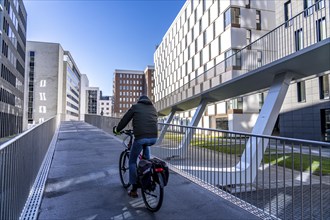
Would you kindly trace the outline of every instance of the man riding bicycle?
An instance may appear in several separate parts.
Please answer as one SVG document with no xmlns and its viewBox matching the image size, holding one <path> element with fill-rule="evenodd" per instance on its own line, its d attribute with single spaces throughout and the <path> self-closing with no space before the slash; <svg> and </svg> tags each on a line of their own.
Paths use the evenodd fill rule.
<svg viewBox="0 0 330 220">
<path fill-rule="evenodd" d="M 145 146 L 144 155 L 143 155 L 145 159 L 150 159 L 150 155 L 149 146 L 155 144 L 157 137 L 157 117 L 158 115 L 156 110 L 149 98 L 144 95 L 139 98 L 137 103 L 132 105 L 131 107 L 125 114 L 120 121 L 117 127 L 114 127 L 113 132 L 117 133 L 124 129 L 127 124 L 132 120 L 133 124 L 133 130 L 135 138 L 133 145 L 130 151 L 129 162 L 129 183 L 132 184 L 132 189 L 128 193 L 129 196 L 134 197 L 138 197 L 137 188 L 138 190 L 136 164 L 139 154 Z"/>
</svg>

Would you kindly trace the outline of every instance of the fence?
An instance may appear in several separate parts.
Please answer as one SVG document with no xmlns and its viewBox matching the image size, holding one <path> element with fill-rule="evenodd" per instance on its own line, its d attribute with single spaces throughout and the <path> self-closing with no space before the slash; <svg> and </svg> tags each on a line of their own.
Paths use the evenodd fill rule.
<svg viewBox="0 0 330 220">
<path fill-rule="evenodd" d="M 198 181 L 215 190 L 222 190 L 222 196 L 243 208 L 249 209 L 249 204 L 258 208 L 256 214 L 261 217 L 268 216 L 284 219 L 330 219 L 329 203 L 330 199 L 330 143 L 268 136 L 255 135 L 244 133 L 192 127 L 159 123 L 160 127 L 168 125 L 168 130 L 161 144 L 152 148 L 152 154 L 166 161 L 186 176 Z M 183 147 L 185 134 L 192 132 L 192 140 L 187 148 Z M 258 154 L 253 154 L 252 147 L 256 147 L 256 152 L 262 152 L 262 158 L 258 158 Z M 257 145 L 248 148 L 253 142 Z"/>
<path fill-rule="evenodd" d="M 28 198 L 32 186 L 35 181 L 53 136 L 57 127 L 58 120 L 56 116 L 37 126 L 36 126 L 1 145 L 0 146 L 0 219 L 18 219 Z"/>
<path fill-rule="evenodd" d="M 250 134 L 241 132 L 232 132 L 228 131 L 159 123 L 159 131 L 165 124 L 169 126 L 161 144 L 151 147 L 151 154 L 165 161 L 175 170 L 192 180 L 199 183 L 228 200 L 241 207 L 254 213 L 258 216 L 264 218 L 299 219 L 330 219 L 330 211 L 328 201 L 330 201 L 330 143 Z M 119 119 L 89 115 L 86 121 L 102 124 L 109 124 L 107 131 L 111 132 L 112 126 L 116 125 Z M 184 138 L 188 132 L 192 135 L 190 144 L 183 148 Z M 262 152 L 262 158 L 258 158 L 258 153 L 254 155 L 252 147 L 257 148 L 256 152 Z M 253 144 L 254 146 L 247 148 Z"/>
<path fill-rule="evenodd" d="M 97 115 L 87 115 L 86 113 L 85 118 L 85 122 L 86 122 L 95 126 L 109 133 L 112 133 L 114 125 L 115 126 L 117 126 L 120 120 L 120 118 L 112 117 L 108 117 Z M 131 123 L 129 123 L 128 127 L 131 128 Z"/>
</svg>

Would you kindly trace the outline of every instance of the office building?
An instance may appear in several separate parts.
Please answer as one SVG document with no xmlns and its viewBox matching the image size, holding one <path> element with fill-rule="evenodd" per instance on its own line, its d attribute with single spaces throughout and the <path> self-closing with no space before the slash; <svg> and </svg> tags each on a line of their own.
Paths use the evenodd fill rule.
<svg viewBox="0 0 330 220">
<path fill-rule="evenodd" d="M 81 75 L 77 66 L 69 51 L 65 51 L 59 43 L 38 42 L 28 41 L 26 53 L 27 60 L 26 65 L 26 82 L 29 86 L 25 103 L 27 107 L 26 115 L 26 119 L 30 125 L 42 122 L 58 114 L 60 115 L 60 120 L 79 120 L 80 109 L 80 97 Z"/>
<path fill-rule="evenodd" d="M 210 77 L 205 73 L 250 43 L 267 33 L 275 27 L 275 1 L 265 1 L 253 0 L 241 1 L 201 0 L 199 1 L 187 1 L 182 8 L 164 36 L 154 54 L 155 71 L 154 75 L 155 81 L 154 93 L 156 106 L 158 110 L 174 104 L 181 100 L 196 96 L 215 85 L 228 81 L 242 74 L 241 57 L 227 60 L 224 66 L 226 73 L 217 81 L 210 82 Z M 211 104 L 207 107 L 200 121 L 199 126 L 209 128 L 215 128 L 239 131 L 251 131 L 258 116 L 260 105 L 259 94 L 256 94 Z M 194 114 L 194 108 L 192 110 L 178 113 L 176 117 L 181 124 L 188 124 Z M 204 86 L 194 86 L 200 83 Z M 204 78 L 198 77 L 204 74 Z M 210 75 L 215 73 L 210 71 Z"/>
<path fill-rule="evenodd" d="M 0 138 L 10 136 L 19 133 L 23 130 L 23 114 L 25 70 L 24 68 L 25 64 L 26 36 L 27 14 L 22 0 L 0 0 L 0 26 L 1 54 L 0 63 L 1 67 L 0 88 Z"/>
<path fill-rule="evenodd" d="M 99 114 L 101 113 L 100 106 L 100 91 L 98 87 L 89 87 L 87 88 L 86 88 L 87 106 L 87 114 Z"/>
<path fill-rule="evenodd" d="M 145 83 L 145 75 L 144 71 L 130 70 L 115 70 L 113 77 L 113 85 L 114 105 L 113 110 L 116 115 L 120 115 L 126 112 L 130 108 L 132 104 L 136 103 L 138 99 L 142 94 L 146 94 Z"/>
</svg>

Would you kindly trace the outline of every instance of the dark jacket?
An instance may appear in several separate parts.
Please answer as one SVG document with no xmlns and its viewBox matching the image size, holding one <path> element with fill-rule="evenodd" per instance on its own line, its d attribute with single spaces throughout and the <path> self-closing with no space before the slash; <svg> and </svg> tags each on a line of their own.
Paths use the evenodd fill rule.
<svg viewBox="0 0 330 220">
<path fill-rule="evenodd" d="M 157 112 L 155 108 L 152 103 L 147 96 L 142 96 L 137 103 L 137 104 L 132 105 L 131 107 L 125 114 L 119 123 L 116 129 L 118 132 L 125 128 L 125 127 L 133 118 L 133 130 L 135 138 L 135 139 L 150 138 L 157 138 Z"/>
</svg>

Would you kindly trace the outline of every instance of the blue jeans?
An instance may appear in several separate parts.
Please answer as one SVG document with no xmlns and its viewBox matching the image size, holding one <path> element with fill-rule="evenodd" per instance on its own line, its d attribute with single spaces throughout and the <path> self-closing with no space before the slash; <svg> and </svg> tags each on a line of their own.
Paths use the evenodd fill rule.
<svg viewBox="0 0 330 220">
<path fill-rule="evenodd" d="M 143 139 L 134 140 L 133 145 L 131 148 L 129 158 L 129 183 L 132 184 L 136 184 L 137 182 L 137 174 L 136 167 L 137 159 L 144 146 L 148 145 L 148 146 L 152 145 L 156 143 L 157 138 L 141 138 Z M 143 155 L 146 159 L 150 159 L 150 151 L 149 147 L 146 147 L 144 151 L 144 155 Z"/>
</svg>

